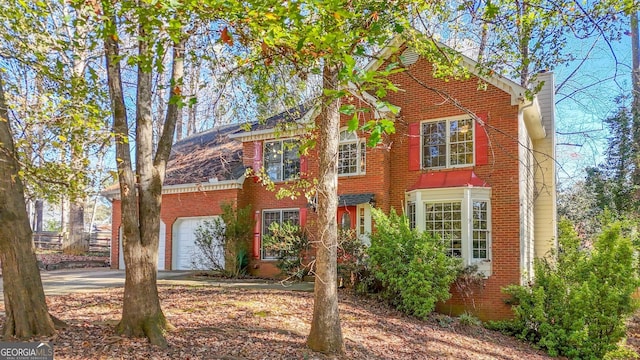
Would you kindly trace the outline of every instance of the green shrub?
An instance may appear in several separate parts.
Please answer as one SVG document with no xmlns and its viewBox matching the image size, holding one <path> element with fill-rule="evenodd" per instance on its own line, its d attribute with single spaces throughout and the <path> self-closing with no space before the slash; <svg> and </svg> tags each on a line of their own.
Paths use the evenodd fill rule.
<svg viewBox="0 0 640 360">
<path fill-rule="evenodd" d="M 371 236 L 371 245 L 367 250 L 369 268 L 374 278 L 378 280 L 382 286 L 381 296 L 403 312 L 422 318 L 427 317 L 434 309 L 436 302 L 446 300 L 451 296 L 449 291 L 452 283 L 455 279 L 460 260 L 447 256 L 444 242 L 425 233 L 410 228 L 407 218 L 399 215 L 392 209 L 388 217 L 381 210 L 373 209 L 372 214 L 376 224 L 376 231 Z"/>
<path fill-rule="evenodd" d="M 458 317 L 459 324 L 463 326 L 482 326 L 482 321 L 481 321 L 476 317 L 466 312 L 465 312 Z"/>
<path fill-rule="evenodd" d="M 277 253 L 277 261 L 276 265 L 283 275 L 287 276 L 287 280 L 300 280 L 310 272 L 309 264 L 305 263 L 304 258 L 310 247 L 309 241 L 300 226 L 286 222 L 282 224 L 272 223 L 269 227 L 270 234 L 264 236 L 263 242 L 264 250 Z"/>
<path fill-rule="evenodd" d="M 350 288 L 356 286 L 362 276 L 364 269 L 364 263 L 366 246 L 358 236 L 354 230 L 350 229 L 349 230 L 341 229 L 338 235 L 337 264 L 339 285 Z"/>
<path fill-rule="evenodd" d="M 594 243 L 592 251 L 581 250 L 580 241 L 570 222 L 563 221 L 559 225 L 559 237 L 560 249 L 555 263 L 547 260 L 537 261 L 535 265 L 535 281 L 530 287 L 510 286 L 505 291 L 513 296 L 515 317 L 514 325 L 519 337 L 533 342 L 546 349 L 552 356 L 563 355 L 571 358 L 590 359 L 600 359 L 609 352 L 616 350 L 618 341 L 625 335 L 625 320 L 635 309 L 635 303 L 631 296 L 639 284 L 635 276 L 633 252 L 630 240 L 622 235 L 620 224 L 614 224 L 606 228 Z"/>
</svg>

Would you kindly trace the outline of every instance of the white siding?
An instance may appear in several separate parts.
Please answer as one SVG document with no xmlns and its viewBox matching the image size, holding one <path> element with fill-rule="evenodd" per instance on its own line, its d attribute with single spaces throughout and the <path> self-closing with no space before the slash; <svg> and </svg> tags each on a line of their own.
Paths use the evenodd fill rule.
<svg viewBox="0 0 640 360">
<path fill-rule="evenodd" d="M 538 75 L 538 80 L 546 82 L 538 95 L 543 121 L 547 136 L 542 139 L 534 141 L 535 159 L 535 189 L 536 193 L 535 204 L 535 256 L 539 258 L 547 256 L 550 250 L 557 248 L 557 235 L 556 188 L 555 138 L 555 112 L 554 79 L 552 73 L 543 73 Z"/>
</svg>

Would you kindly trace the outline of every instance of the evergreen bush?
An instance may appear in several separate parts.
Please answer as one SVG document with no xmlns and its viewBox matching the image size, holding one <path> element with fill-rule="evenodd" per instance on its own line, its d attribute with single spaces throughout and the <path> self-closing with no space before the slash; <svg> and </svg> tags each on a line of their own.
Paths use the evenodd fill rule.
<svg viewBox="0 0 640 360">
<path fill-rule="evenodd" d="M 608 353 L 616 350 L 618 342 L 625 336 L 625 320 L 637 308 L 632 296 L 638 285 L 636 276 L 632 244 L 630 240 L 622 235 L 621 227 L 619 223 L 606 227 L 594 243 L 592 249 L 583 248 L 577 235 L 568 221 L 561 221 L 559 225 L 559 242 L 560 248 L 555 262 L 545 259 L 537 261 L 535 265 L 535 281 L 529 286 L 510 286 L 504 290 L 513 296 L 515 317 L 513 327 L 520 338 L 531 341 L 544 348 L 553 356 L 563 355 L 571 358 L 588 359 L 600 359 Z"/>
<path fill-rule="evenodd" d="M 437 302 L 446 300 L 450 298 L 450 287 L 456 277 L 460 261 L 447 255 L 444 242 L 425 232 L 421 232 L 410 228 L 407 218 L 398 214 L 392 209 L 388 216 L 378 209 L 373 209 L 372 213 L 377 229 L 371 236 L 371 245 L 367 250 L 369 270 L 375 279 L 380 282 L 382 289 L 381 296 L 403 312 L 425 319 L 434 309 Z"/>
</svg>

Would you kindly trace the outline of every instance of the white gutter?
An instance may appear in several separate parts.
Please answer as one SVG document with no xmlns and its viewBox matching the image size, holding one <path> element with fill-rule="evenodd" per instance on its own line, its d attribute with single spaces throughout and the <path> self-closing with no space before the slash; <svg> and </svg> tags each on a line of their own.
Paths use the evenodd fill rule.
<svg viewBox="0 0 640 360">
<path fill-rule="evenodd" d="M 520 107 L 520 111 L 522 111 L 523 115 L 524 122 L 527 129 L 529 135 L 532 140 L 538 140 L 546 137 L 546 132 L 542 122 L 541 109 L 537 97 L 535 97 L 532 101 Z"/>
</svg>

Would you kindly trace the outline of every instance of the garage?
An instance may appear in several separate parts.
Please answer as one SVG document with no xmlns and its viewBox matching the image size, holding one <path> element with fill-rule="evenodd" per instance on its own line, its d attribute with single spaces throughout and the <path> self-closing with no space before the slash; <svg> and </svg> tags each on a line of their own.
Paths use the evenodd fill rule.
<svg viewBox="0 0 640 360">
<path fill-rule="evenodd" d="M 172 266 L 173 270 L 208 270 L 212 268 L 210 262 L 203 257 L 202 252 L 195 246 L 195 237 L 196 229 L 207 222 L 212 222 L 219 217 L 216 216 L 202 217 L 178 218 L 173 225 L 172 240 L 173 245 L 172 250 L 173 255 Z M 224 267 L 224 250 L 220 241 L 217 246 L 213 249 L 211 253 L 219 267 Z"/>
<path fill-rule="evenodd" d="M 160 224 L 159 240 L 158 257 L 157 270 L 165 270 L 165 253 L 166 231 L 166 227 L 165 223 L 161 221 Z M 122 246 L 123 246 L 122 241 L 122 226 L 119 232 L 119 269 L 125 269 L 124 254 Z"/>
</svg>

